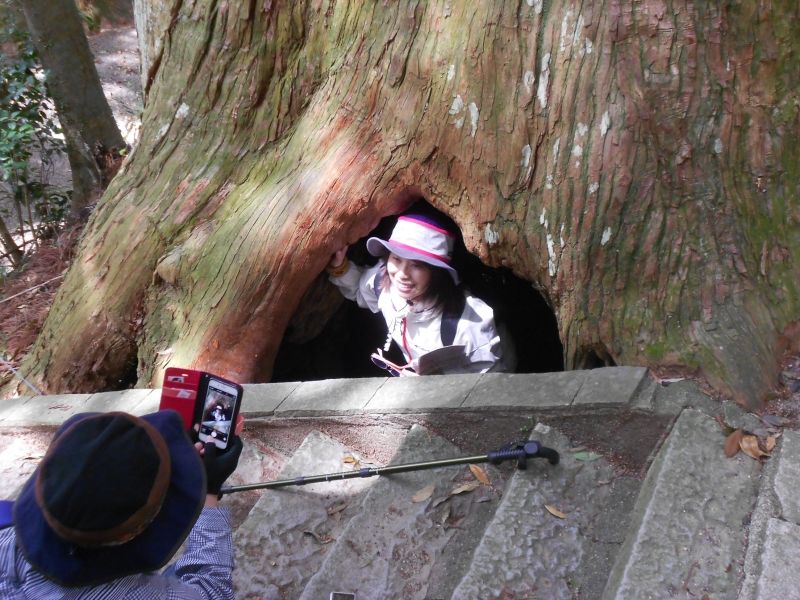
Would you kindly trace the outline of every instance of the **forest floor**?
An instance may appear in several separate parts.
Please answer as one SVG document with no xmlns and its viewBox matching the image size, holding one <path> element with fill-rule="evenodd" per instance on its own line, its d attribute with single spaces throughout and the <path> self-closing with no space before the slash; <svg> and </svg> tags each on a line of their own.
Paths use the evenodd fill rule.
<svg viewBox="0 0 800 600">
<path fill-rule="evenodd" d="M 73 227 L 53 239 L 44 241 L 28 259 L 23 267 L 0 283 L 0 352 L 11 365 L 17 366 L 33 344 L 43 324 L 62 279 L 70 263 L 81 232 L 81 227 Z M 105 22 L 99 31 L 88 35 L 102 85 L 121 132 L 127 143 L 134 146 L 138 138 L 143 107 L 137 34 L 133 22 Z M 771 395 L 764 413 L 783 417 L 788 427 L 800 428 L 800 354 L 787 355 L 782 358 L 780 382 Z M 69 181 L 68 164 L 64 160 L 62 177 Z"/>
</svg>

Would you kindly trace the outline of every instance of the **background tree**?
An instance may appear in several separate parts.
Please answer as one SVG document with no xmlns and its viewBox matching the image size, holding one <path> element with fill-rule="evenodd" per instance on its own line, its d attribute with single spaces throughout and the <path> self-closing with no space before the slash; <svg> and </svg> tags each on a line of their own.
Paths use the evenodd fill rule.
<svg viewBox="0 0 800 600">
<path fill-rule="evenodd" d="M 293 1 L 255 3 L 173 2 L 150 4 L 155 23 L 142 43 L 153 52 L 140 142 L 92 216 L 79 251 L 24 371 L 51 391 L 110 389 L 136 371 L 139 385 L 160 385 L 161 370 L 168 364 L 208 368 L 241 381 L 266 381 L 287 323 L 335 249 L 368 233 L 380 217 L 399 212 L 420 195 L 456 220 L 468 248 L 489 265 L 509 267 L 541 291 L 556 313 L 567 369 L 599 362 L 644 365 L 703 376 L 720 392 L 755 406 L 775 381 L 778 356 L 787 343 L 797 344 L 800 219 L 798 204 L 799 9 L 796 2 L 742 3 L 636 1 L 415 2 Z"/>
<path fill-rule="evenodd" d="M 54 160 L 61 156 L 63 148 L 53 110 L 44 82 L 37 74 L 41 68 L 20 15 L 11 10 L 6 2 L 0 2 L 0 42 L 3 52 L 0 62 L 0 248 L 0 273 L 4 274 L 7 269 L 20 267 L 29 246 L 38 247 L 39 238 L 52 235 L 62 219 L 69 191 L 49 182 Z"/>
<path fill-rule="evenodd" d="M 39 56 L 47 74 L 47 85 L 56 107 L 63 132 L 72 174 L 73 186 L 71 214 L 76 219 L 86 218 L 86 208 L 97 201 L 119 165 L 119 154 L 125 145 L 103 92 L 84 30 L 83 21 L 73 0 L 26 0 L 20 4 Z"/>
</svg>

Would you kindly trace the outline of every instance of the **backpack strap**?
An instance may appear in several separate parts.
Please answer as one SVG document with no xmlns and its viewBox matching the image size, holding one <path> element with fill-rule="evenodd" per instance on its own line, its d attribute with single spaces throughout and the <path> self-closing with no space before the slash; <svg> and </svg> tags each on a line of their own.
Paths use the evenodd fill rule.
<svg viewBox="0 0 800 600">
<path fill-rule="evenodd" d="M 444 346 L 448 346 L 452 345 L 456 334 L 458 323 L 463 313 L 466 302 L 466 298 L 462 296 L 462 300 L 458 302 L 456 306 L 446 307 L 442 314 L 440 335 Z"/>
<path fill-rule="evenodd" d="M 0 529 L 3 529 L 12 525 L 13 523 L 13 501 L 7 500 L 0 500 Z"/>
<path fill-rule="evenodd" d="M 379 298 L 380 294 L 382 290 L 381 287 L 383 278 L 385 271 L 380 268 L 374 277 L 374 293 L 376 298 Z"/>
</svg>

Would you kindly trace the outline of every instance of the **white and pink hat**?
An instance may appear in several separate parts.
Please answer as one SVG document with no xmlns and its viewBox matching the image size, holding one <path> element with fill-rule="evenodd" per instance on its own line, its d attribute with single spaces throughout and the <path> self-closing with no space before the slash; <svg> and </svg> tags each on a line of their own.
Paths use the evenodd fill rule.
<svg viewBox="0 0 800 600">
<path fill-rule="evenodd" d="M 397 222 L 388 241 L 373 236 L 367 240 L 367 250 L 374 256 L 385 257 L 389 252 L 405 259 L 420 261 L 439 268 L 446 269 L 457 285 L 459 281 L 458 272 L 451 266 L 454 243 L 454 236 L 432 218 L 424 215 L 416 214 L 408 214 L 399 217 Z"/>
</svg>

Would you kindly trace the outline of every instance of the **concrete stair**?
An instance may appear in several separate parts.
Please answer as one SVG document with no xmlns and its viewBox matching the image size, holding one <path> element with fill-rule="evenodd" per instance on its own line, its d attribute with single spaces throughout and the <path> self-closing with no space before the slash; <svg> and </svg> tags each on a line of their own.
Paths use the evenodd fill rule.
<svg viewBox="0 0 800 600">
<path fill-rule="evenodd" d="M 469 569 L 450 598 L 546 598 L 550 599 L 597 598 L 605 585 L 609 569 L 623 541 L 628 518 L 640 483 L 634 478 L 617 474 L 602 457 L 587 462 L 576 459 L 582 454 L 568 451 L 571 445 L 567 438 L 553 429 L 540 424 L 535 428 L 533 437 L 546 446 L 559 449 L 562 460 L 555 469 L 545 462 L 535 461 L 526 470 L 514 473 L 492 520 L 474 554 Z M 553 507 L 566 515 L 562 520 L 549 513 L 545 506 Z"/>
<path fill-rule="evenodd" d="M 327 599 L 332 591 L 351 595 L 358 600 L 389 598 L 418 599 L 650 599 L 695 598 L 753 600 L 772 598 L 799 599 L 800 509 L 794 484 L 800 477 L 800 434 L 788 431 L 765 466 L 741 453 L 732 459 L 724 456 L 719 422 L 701 411 L 683 408 L 642 481 L 578 446 L 557 428 L 538 423 L 530 437 L 561 452 L 561 463 L 555 467 L 543 460 L 530 460 L 525 471 L 482 464 L 491 485 L 481 485 L 467 467 L 463 466 L 265 491 L 236 535 L 238 597 L 246 599 Z M 359 455 L 323 434 L 312 432 L 286 465 L 280 477 L 336 472 L 362 466 Z M 424 427 L 414 425 L 401 444 L 392 464 L 461 456 L 465 453 Z M 466 483 L 468 491 L 451 493 Z"/>
<path fill-rule="evenodd" d="M 741 453 L 725 458 L 723 425 L 762 434 L 779 431 L 733 404 L 710 399 L 688 380 L 665 385 L 647 377 L 643 369 L 626 367 L 573 373 L 522 375 L 445 376 L 406 383 L 398 379 L 252 385 L 248 387 L 246 445 L 232 485 L 369 467 L 394 464 L 478 454 L 529 435 L 562 454 L 557 468 L 540 459 L 529 461 L 527 470 L 480 465 L 490 482 L 483 485 L 467 466 L 233 494 L 223 500 L 233 513 L 238 599 L 328 599 L 333 591 L 355 598 L 452 599 L 594 599 L 800 600 L 800 432 L 784 430 L 770 457 L 759 462 Z M 0 484 L 5 498 L 13 498 L 44 452 L 55 427 L 72 414 L 88 410 L 126 410 L 140 415 L 157 409 L 157 390 L 130 390 L 126 392 L 41 397 L 0 404 Z"/>
<path fill-rule="evenodd" d="M 742 453 L 731 459 L 724 455 L 719 423 L 699 411 L 690 409 L 682 412 L 648 472 L 635 506 L 629 535 L 612 571 L 603 599 L 637 600 L 671 598 L 735 598 L 746 546 L 745 527 L 757 499 L 760 464 Z"/>
<path fill-rule="evenodd" d="M 351 593 L 359 600 L 390 598 L 418 599 L 453 598 L 598 598 L 620 546 L 640 481 L 617 473 L 605 459 L 595 455 L 581 462 L 566 437 L 546 425 L 538 425 L 532 437 L 561 452 L 562 462 L 555 468 L 542 458 L 529 461 L 527 470 L 480 465 L 491 483 L 482 485 L 466 465 L 265 491 L 235 535 L 237 554 L 237 596 L 246 600 L 299 598 L 303 600 L 328 598 L 331 592 Z M 357 468 L 362 458 L 326 435 L 312 431 L 283 469 L 280 478 L 347 470 L 344 459 Z M 422 426 L 412 426 L 391 464 L 464 456 L 464 452 Z M 545 505 L 564 512 L 564 519 L 549 512 Z"/>
<path fill-rule="evenodd" d="M 360 512 L 363 496 L 374 481 L 370 479 L 352 479 L 337 482 L 285 488 L 264 492 L 245 521 L 237 530 L 234 541 L 237 557 L 236 584 L 239 599 L 269 598 L 297 598 L 312 575 L 318 571 L 323 561 L 352 517 Z M 280 473 L 280 478 L 291 478 L 304 474 L 330 473 L 346 470 L 345 460 L 353 459 L 355 465 L 362 458 L 323 433 L 311 432 Z"/>
</svg>

